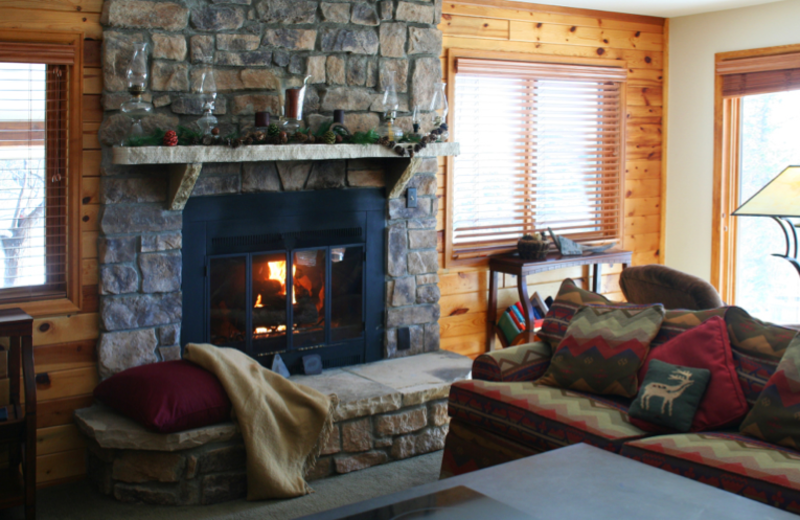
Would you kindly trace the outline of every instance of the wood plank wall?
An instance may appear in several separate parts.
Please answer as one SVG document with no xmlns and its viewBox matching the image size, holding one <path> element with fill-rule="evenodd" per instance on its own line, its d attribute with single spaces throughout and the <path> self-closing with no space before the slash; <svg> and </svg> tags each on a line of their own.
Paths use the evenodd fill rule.
<svg viewBox="0 0 800 520">
<path fill-rule="evenodd" d="M 663 19 L 493 0 L 460 0 L 444 2 L 442 22 L 439 26 L 443 33 L 442 71 L 447 83 L 447 48 L 531 53 L 541 55 L 625 60 L 628 66 L 627 104 L 624 247 L 633 251 L 633 262 L 638 265 L 661 262 L 662 182 L 662 111 L 666 39 Z M 443 232 L 446 225 L 446 159 L 440 159 L 438 178 L 439 211 L 436 222 L 439 233 L 441 310 L 440 327 L 442 348 L 473 357 L 485 351 L 488 275 L 486 266 L 444 269 Z M 538 291 L 543 297 L 555 295 L 562 280 L 567 277 L 578 279 L 588 288 L 588 267 L 554 271 L 529 277 L 529 292 Z M 623 300 L 617 278 L 622 266 L 603 267 L 603 292 L 612 299 Z M 518 300 L 515 277 L 507 275 L 501 279 L 498 310 L 503 310 Z"/>
<path fill-rule="evenodd" d="M 100 57 L 100 41 L 102 37 L 100 18 L 103 0 L 0 0 L 0 28 L 12 28 L 48 32 L 57 30 L 83 32 L 85 36 L 84 69 L 82 186 L 81 203 L 83 310 L 79 314 L 37 317 L 34 324 L 34 359 L 37 382 L 38 413 L 37 418 L 37 483 L 41 487 L 83 477 L 85 473 L 85 443 L 72 418 L 73 410 L 91 405 L 91 393 L 98 380 L 96 362 L 96 342 L 99 334 L 98 309 L 97 224 L 100 165 L 100 147 L 96 134 L 102 119 L 100 100 L 102 85 Z"/>
</svg>

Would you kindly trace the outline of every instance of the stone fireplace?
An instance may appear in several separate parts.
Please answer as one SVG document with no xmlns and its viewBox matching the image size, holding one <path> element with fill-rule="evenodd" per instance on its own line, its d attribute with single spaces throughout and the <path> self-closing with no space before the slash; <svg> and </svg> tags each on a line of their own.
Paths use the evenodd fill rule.
<svg viewBox="0 0 800 520">
<path fill-rule="evenodd" d="M 428 107 L 440 76 L 441 32 L 435 27 L 440 18 L 440 1 L 317 2 L 304 0 L 167 1 L 107 0 L 104 5 L 103 73 L 105 118 L 99 133 L 103 149 L 99 255 L 101 336 L 98 351 L 101 378 L 129 367 L 179 357 L 182 344 L 196 339 L 186 321 L 200 318 L 186 315 L 186 248 L 191 238 L 187 233 L 193 205 L 207 207 L 210 198 L 308 196 L 309 192 L 332 198 L 357 191 L 383 193 L 380 317 L 366 335 L 377 334 L 381 358 L 393 358 L 439 349 L 436 231 L 436 155 L 452 154 L 457 148 L 429 152 L 427 157 L 401 158 L 378 146 L 271 145 L 230 148 L 194 146 L 180 152 L 173 149 L 114 148 L 127 133 L 131 120 L 118 110 L 127 98 L 125 74 L 133 42 L 148 42 L 151 77 L 146 97 L 154 103 L 156 113 L 143 121 L 145 132 L 192 124 L 202 112 L 198 90 L 201 73 L 213 69 L 219 92 L 215 110 L 222 134 L 250 129 L 256 111 L 280 112 L 279 95 L 284 87 L 298 85 L 307 74 L 313 76 L 306 95 L 305 122 L 312 129 L 331 119 L 333 110 L 345 109 L 345 125 L 352 131 L 366 131 L 380 125 L 381 101 L 390 73 L 394 71 L 401 104 L 398 126 L 411 130 L 410 106 Z M 416 188 L 416 205 L 408 204 L 406 188 Z M 323 335 L 330 340 L 332 327 L 323 327 Z M 340 150 L 331 157 L 320 149 Z M 429 124 L 433 114 L 427 112 L 422 119 Z M 330 312 L 321 305 L 316 312 Z M 196 156 L 177 157 L 185 152 Z"/>
</svg>

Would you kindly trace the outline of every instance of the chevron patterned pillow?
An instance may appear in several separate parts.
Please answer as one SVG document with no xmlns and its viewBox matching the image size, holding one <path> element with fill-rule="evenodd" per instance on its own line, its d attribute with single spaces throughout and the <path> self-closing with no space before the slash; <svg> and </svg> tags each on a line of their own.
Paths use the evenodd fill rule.
<svg viewBox="0 0 800 520">
<path fill-rule="evenodd" d="M 768 381 L 755 404 L 740 426 L 740 432 L 746 435 L 795 449 L 800 449 L 800 335 L 797 335 L 788 346 L 775 372 Z"/>
<path fill-rule="evenodd" d="M 565 336 L 555 350 L 549 369 L 538 382 L 547 385 L 573 389 L 598 394 L 610 394 L 633 398 L 639 389 L 637 373 L 648 353 L 650 343 L 657 334 L 663 320 L 665 311 L 662 305 L 627 305 L 592 305 L 582 307 L 571 320 Z"/>
</svg>

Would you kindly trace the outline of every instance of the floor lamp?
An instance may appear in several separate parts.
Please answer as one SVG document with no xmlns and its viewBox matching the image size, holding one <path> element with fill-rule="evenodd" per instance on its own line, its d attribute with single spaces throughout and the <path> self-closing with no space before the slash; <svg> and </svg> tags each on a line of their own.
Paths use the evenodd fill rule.
<svg viewBox="0 0 800 520">
<path fill-rule="evenodd" d="M 757 216 L 770 217 L 780 225 L 784 234 L 786 242 L 786 254 L 773 254 L 773 256 L 784 258 L 792 264 L 800 275 L 800 263 L 798 259 L 798 236 L 797 229 L 800 225 L 792 222 L 790 218 L 800 217 L 800 166 L 789 166 L 731 214 L 735 216 Z"/>
</svg>

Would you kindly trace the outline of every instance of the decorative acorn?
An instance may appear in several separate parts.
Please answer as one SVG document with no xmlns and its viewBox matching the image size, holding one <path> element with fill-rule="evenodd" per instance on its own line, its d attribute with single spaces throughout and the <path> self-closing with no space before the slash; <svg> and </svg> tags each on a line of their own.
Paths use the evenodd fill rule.
<svg viewBox="0 0 800 520">
<path fill-rule="evenodd" d="M 176 132 L 172 130 L 168 130 L 165 134 L 162 142 L 164 146 L 176 146 L 178 143 L 178 137 Z"/>
<path fill-rule="evenodd" d="M 337 137 L 335 133 L 329 130 L 330 131 L 325 132 L 322 137 L 322 141 L 327 144 L 334 144 L 336 141 L 336 137 Z"/>
<path fill-rule="evenodd" d="M 220 130 L 218 127 L 214 127 L 211 131 L 212 135 L 217 136 L 220 134 Z"/>
<path fill-rule="evenodd" d="M 281 131 L 277 124 L 272 123 L 274 124 L 270 124 L 267 131 L 268 135 L 272 137 L 277 136 L 279 135 Z"/>
<path fill-rule="evenodd" d="M 284 131 L 280 131 L 279 134 L 280 142 L 281 144 L 285 144 L 288 143 L 288 134 Z"/>
<path fill-rule="evenodd" d="M 317 139 L 313 134 L 309 133 L 308 136 L 308 141 L 306 141 L 310 144 L 314 144 L 315 143 Z"/>
</svg>

